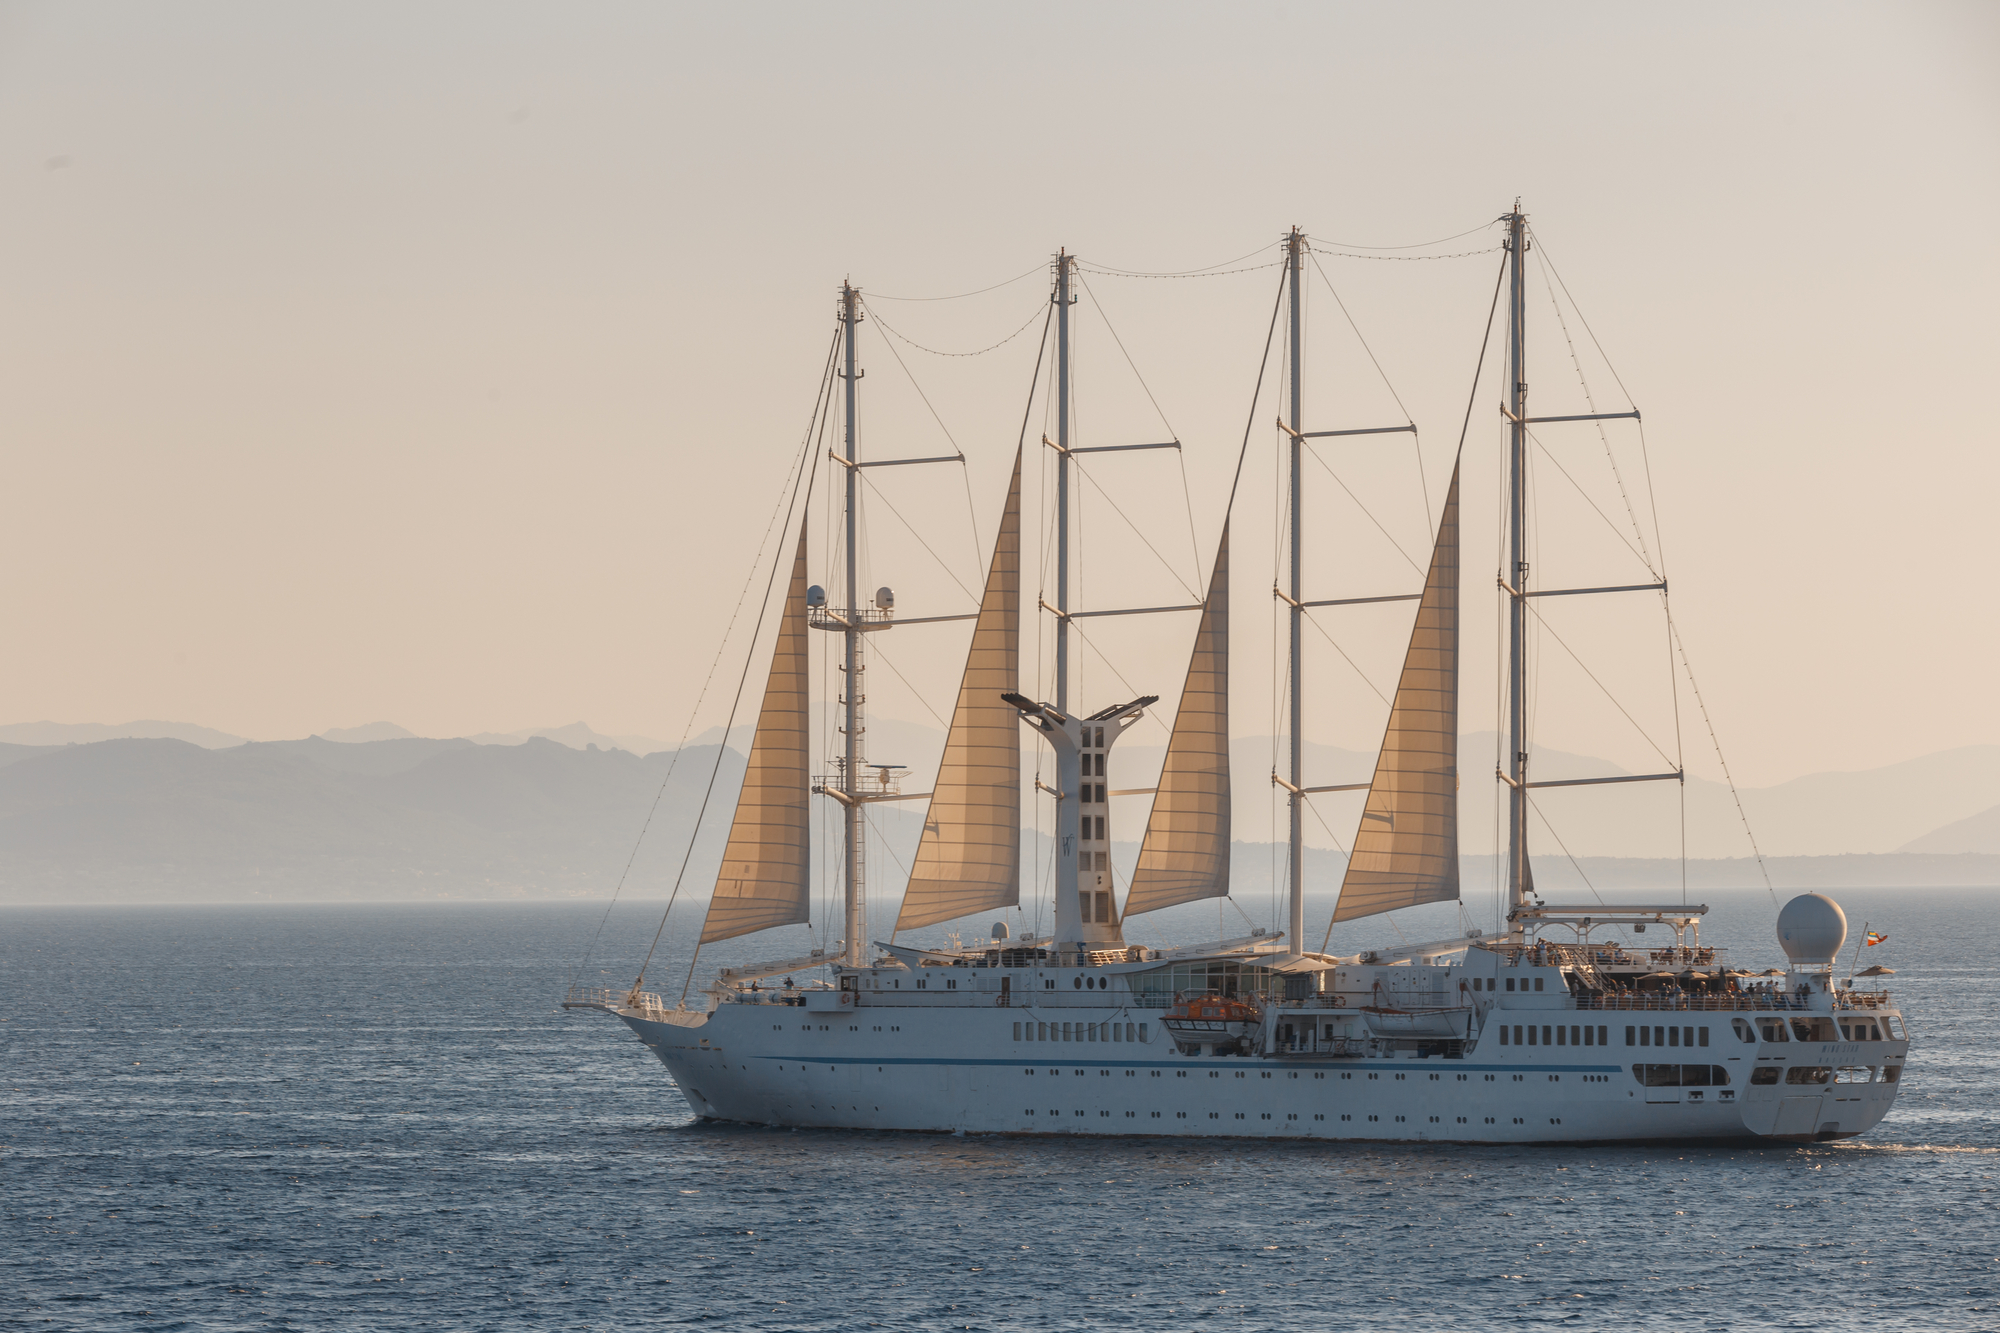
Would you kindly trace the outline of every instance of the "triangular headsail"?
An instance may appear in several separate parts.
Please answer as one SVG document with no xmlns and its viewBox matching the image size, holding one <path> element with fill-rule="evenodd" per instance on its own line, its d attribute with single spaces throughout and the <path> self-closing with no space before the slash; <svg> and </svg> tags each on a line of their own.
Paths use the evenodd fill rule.
<svg viewBox="0 0 2000 1333">
<path fill-rule="evenodd" d="M 1457 816 L 1459 533 L 1459 469 L 1455 465 L 1425 586 L 1377 764 L 1334 915 L 1336 922 L 1460 896 Z"/>
<path fill-rule="evenodd" d="M 1020 751 L 1018 711 L 1001 696 L 1018 690 L 1021 458 L 1018 452 L 953 717 L 896 930 L 913 928 L 1019 903 Z"/>
<path fill-rule="evenodd" d="M 1225 896 L 1229 892 L 1231 813 L 1229 750 L 1228 528 L 1225 524 L 1185 683 L 1126 905 L 1126 917 L 1196 900 Z"/>
<path fill-rule="evenodd" d="M 809 755 L 806 542 L 803 528 L 739 800 L 701 938 L 702 944 L 809 919 L 809 844 L 810 766 Z"/>
</svg>

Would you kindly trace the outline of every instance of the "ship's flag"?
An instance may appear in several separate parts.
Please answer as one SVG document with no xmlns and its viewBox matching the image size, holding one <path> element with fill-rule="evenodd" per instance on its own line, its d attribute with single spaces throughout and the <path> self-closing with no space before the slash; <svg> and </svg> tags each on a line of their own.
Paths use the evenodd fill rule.
<svg viewBox="0 0 2000 1333">
<path fill-rule="evenodd" d="M 1865 934 L 1864 941 L 1865 945 L 1872 946 L 1885 942 L 1888 937 L 1886 933 L 1869 931 Z"/>
</svg>

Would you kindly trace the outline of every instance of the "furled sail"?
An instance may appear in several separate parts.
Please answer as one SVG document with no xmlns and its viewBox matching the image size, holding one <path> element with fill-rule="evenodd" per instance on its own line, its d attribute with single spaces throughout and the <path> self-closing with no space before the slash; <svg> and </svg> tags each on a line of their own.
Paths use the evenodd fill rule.
<svg viewBox="0 0 2000 1333">
<path fill-rule="evenodd" d="M 1229 753 L 1228 528 L 1225 524 L 1183 691 L 1125 909 L 1126 916 L 1202 899 L 1225 896 L 1229 891 L 1231 812 Z"/>
<path fill-rule="evenodd" d="M 954 712 L 909 883 L 895 927 L 899 931 L 1019 903 L 1020 747 L 1018 711 L 1001 697 L 1018 689 L 1021 458 L 1018 451 Z"/>
<path fill-rule="evenodd" d="M 1333 920 L 1342 921 L 1460 896 L 1457 820 L 1459 529 L 1459 473 L 1455 465 L 1425 586 L 1385 734 Z"/>
<path fill-rule="evenodd" d="M 809 756 L 806 546 L 802 529 L 763 701 L 734 818 L 701 938 L 702 944 L 809 919 L 809 837 L 810 771 Z"/>
</svg>

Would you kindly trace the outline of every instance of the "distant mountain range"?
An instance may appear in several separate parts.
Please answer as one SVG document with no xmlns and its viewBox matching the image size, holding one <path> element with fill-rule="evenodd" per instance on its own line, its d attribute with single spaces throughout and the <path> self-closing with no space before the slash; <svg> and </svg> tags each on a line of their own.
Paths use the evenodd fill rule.
<svg viewBox="0 0 2000 1333">
<path fill-rule="evenodd" d="M 112 739 L 177 739 L 209 749 L 230 748 L 250 743 L 247 738 L 192 724 L 156 721 L 138 721 L 122 724 L 41 722 L 0 725 L 0 743 L 36 746 L 83 744 Z M 486 745 L 517 745 L 536 738 L 550 739 L 575 749 L 623 749 L 641 756 L 673 747 L 640 735 L 605 735 L 579 721 L 561 726 L 502 733 L 486 732 L 463 738 L 472 743 Z M 416 734 L 393 722 L 379 721 L 354 727 L 330 728 L 317 734 L 324 739 L 342 743 L 363 743 L 383 740 L 416 738 Z"/>
<path fill-rule="evenodd" d="M 668 893 L 686 855 L 686 894 L 705 898 L 744 766 L 741 751 L 708 741 L 676 755 L 639 737 L 604 736 L 581 724 L 532 734 L 427 740 L 384 722 L 295 741 L 258 743 L 183 724 L 135 723 L 96 732 L 179 731 L 182 735 L 82 739 L 88 729 L 35 723 L 0 728 L 0 901 L 174 899 L 593 896 L 609 893 L 632 860 L 627 892 L 651 898 Z M 1778 886 L 2000 884 L 2000 746 L 1966 747 L 1863 773 L 1819 774 L 1741 795 Z M 1546 888 L 1678 886 L 1678 794 L 1670 781 L 1536 793 L 1560 841 L 1536 823 L 1537 877 Z M 1726 787 L 1689 781 L 1690 885 L 1751 887 L 1763 883 Z M 881 855 L 870 856 L 876 895 L 898 893 L 921 829 L 922 805 L 871 807 Z M 1324 827 L 1309 821 L 1314 886 L 1337 884 L 1357 798 L 1319 805 Z M 925 790 L 941 733 L 914 723 L 876 722 L 870 739 L 914 760 L 907 790 Z M 1239 833 L 1248 833 L 1271 753 L 1269 740 L 1250 737 L 1235 745 Z M 1491 877 L 1490 802 L 1467 800 L 1461 840 L 1468 888 Z M 1332 747 L 1307 746 L 1309 782 L 1366 781 L 1373 757 Z M 1129 875 L 1149 798 L 1131 795 L 1114 806 L 1114 864 Z M 1235 854 L 1238 893 L 1266 892 L 1274 858 L 1267 842 L 1238 841 Z M 1603 760 L 1539 750 L 1536 776 L 1558 778 L 1619 772 Z M 1161 752 L 1134 745 L 1122 753 L 1124 784 L 1149 785 Z M 1491 737 L 1467 737 L 1464 782 L 1491 764 Z M 710 811 L 699 846 L 686 845 L 706 792 Z M 1612 798 L 1647 792 L 1655 804 Z"/>
<path fill-rule="evenodd" d="M 708 747 L 641 758 L 621 750 L 578 750 L 541 738 L 506 746 L 414 738 L 342 743 L 316 738 L 209 750 L 175 739 L 122 739 L 53 748 L 0 745 L 0 898 L 14 900 L 462 897 L 602 895 L 614 888 L 658 796 L 650 832 L 632 867 L 632 889 L 642 897 L 668 892 L 712 771 L 719 808 L 726 812 L 742 779 L 742 756 Z M 697 847 L 690 881 L 705 896 L 721 851 L 719 834 Z"/>
</svg>

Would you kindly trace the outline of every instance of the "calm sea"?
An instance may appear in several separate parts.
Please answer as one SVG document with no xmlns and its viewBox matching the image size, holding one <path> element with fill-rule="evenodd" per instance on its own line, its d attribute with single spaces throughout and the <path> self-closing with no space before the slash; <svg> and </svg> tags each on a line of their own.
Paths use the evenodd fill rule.
<svg viewBox="0 0 2000 1333">
<path fill-rule="evenodd" d="M 1498 1326 L 1667 1329 L 1992 1329 L 2000 1326 L 2000 1075 L 1986 1039 L 2000 1026 L 2000 891 L 1844 892 L 1850 919 L 1891 933 L 1865 960 L 1890 964 L 1916 1040 L 1900 1101 L 1869 1138 L 1838 1145 L 1743 1150 L 1399 1148 L 1086 1139 L 1052 1141 L 784 1131 L 696 1124 L 653 1057 L 612 1019 L 555 1008 L 602 913 L 601 905 L 0 909 L 0 1329 L 610 1329 L 703 1325 L 732 1329 L 1488 1329 Z M 584 979 L 628 981 L 657 920 L 655 904 L 616 911 Z M 1708 934 L 1766 965 L 1774 906 L 1763 894 L 1724 896 Z M 685 923 L 675 923 L 660 951 L 685 969 Z"/>
</svg>

